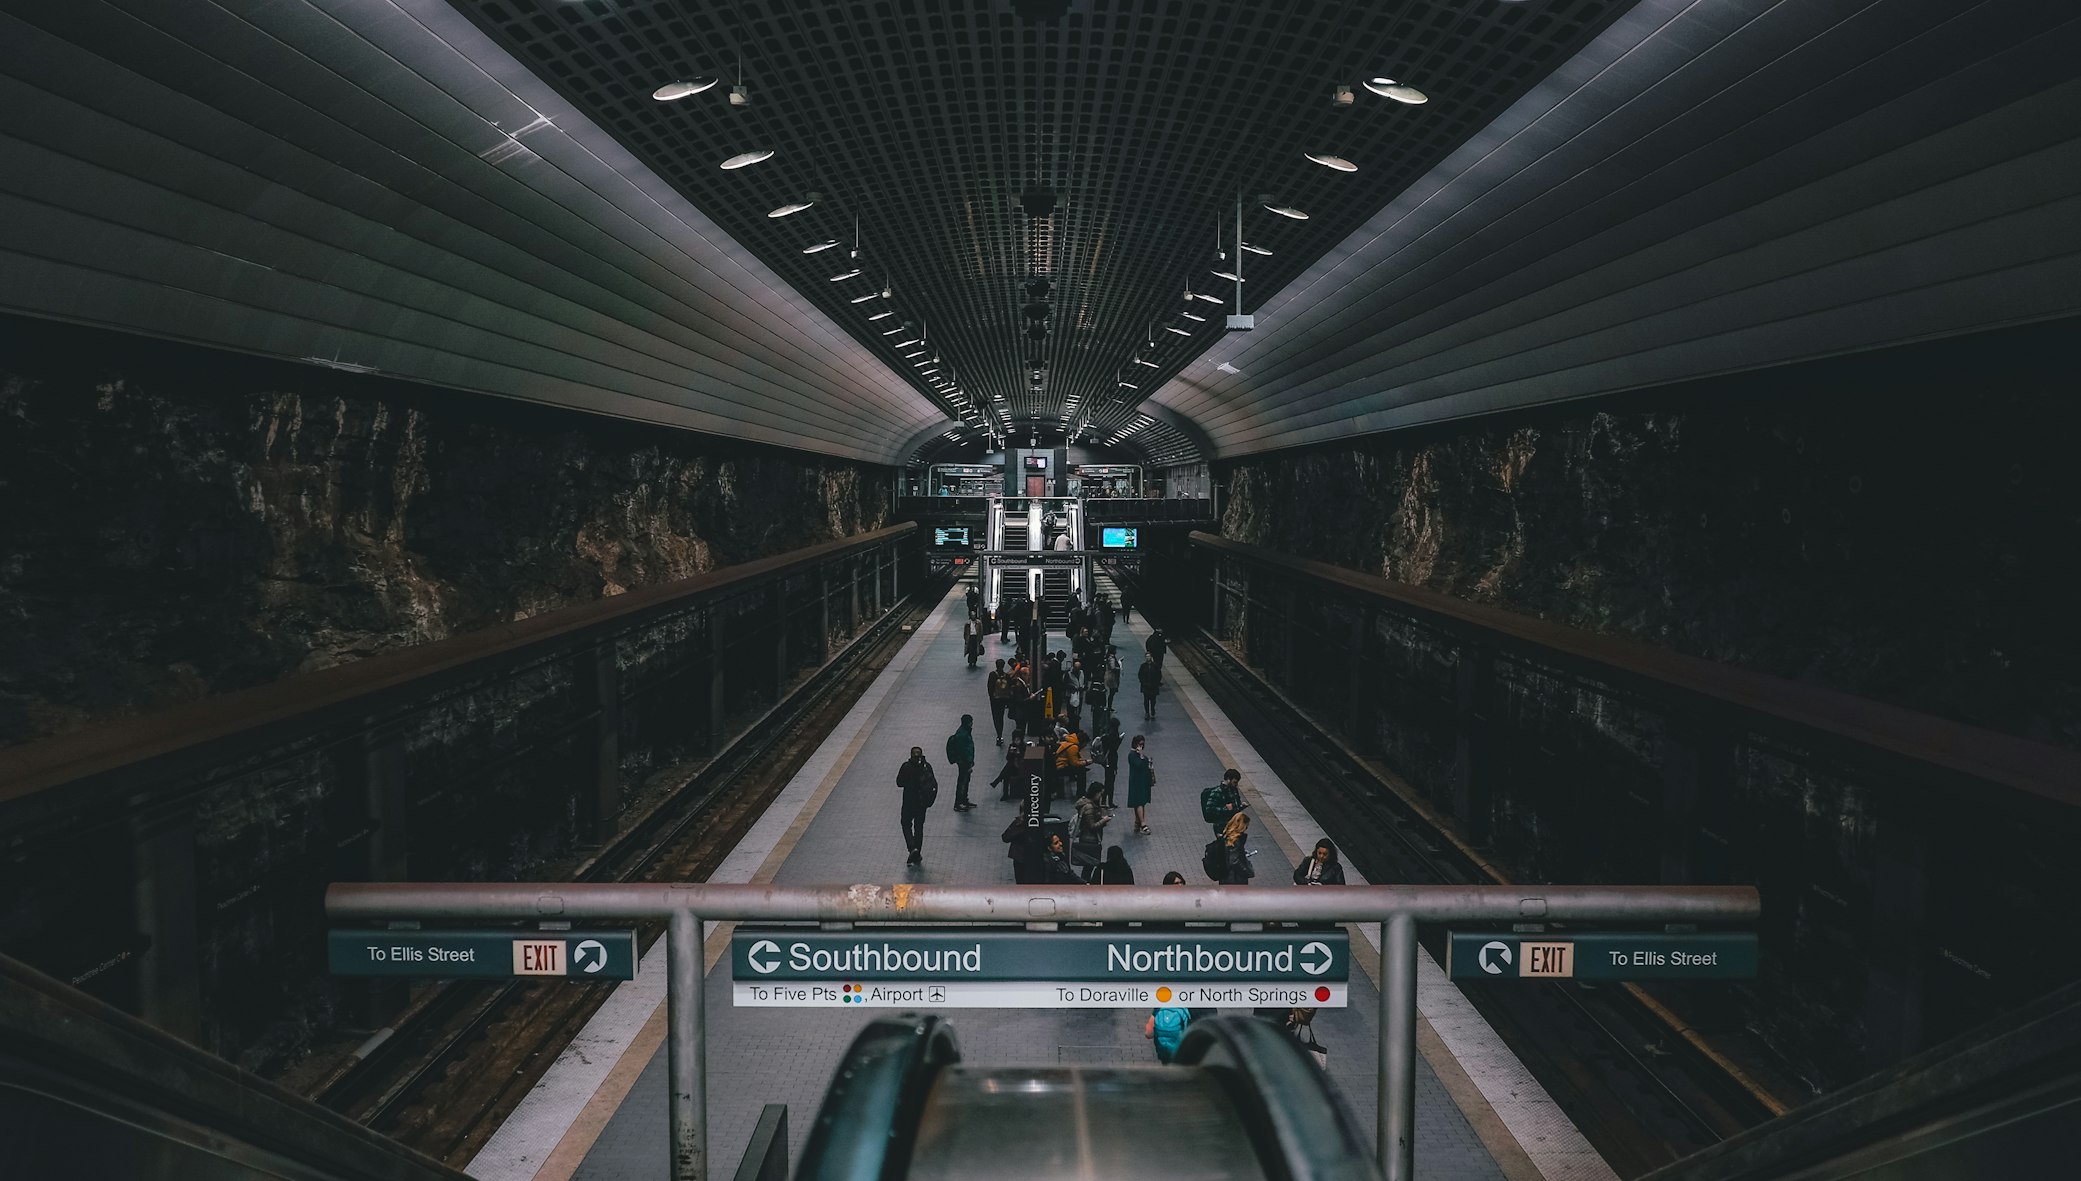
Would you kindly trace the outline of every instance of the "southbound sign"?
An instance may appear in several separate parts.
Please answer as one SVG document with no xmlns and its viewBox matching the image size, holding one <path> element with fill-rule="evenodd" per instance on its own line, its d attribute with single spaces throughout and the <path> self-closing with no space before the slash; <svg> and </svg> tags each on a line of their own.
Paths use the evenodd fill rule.
<svg viewBox="0 0 2081 1181">
<path fill-rule="evenodd" d="M 731 951 L 734 1003 L 748 1007 L 850 1005 L 950 1007 L 1149 1007 L 1162 1004 L 1343 1007 L 1350 967 L 1347 935 L 1340 929 L 1233 934 L 1216 929 L 1158 932 L 957 930 L 824 932 L 804 929 L 738 929 Z"/>
</svg>

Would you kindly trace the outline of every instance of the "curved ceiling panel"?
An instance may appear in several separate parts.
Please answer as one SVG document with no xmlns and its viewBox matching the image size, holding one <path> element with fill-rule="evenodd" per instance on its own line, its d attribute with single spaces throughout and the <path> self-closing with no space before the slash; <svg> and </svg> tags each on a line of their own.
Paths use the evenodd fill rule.
<svg viewBox="0 0 2081 1181">
<path fill-rule="evenodd" d="M 322 0 L 309 4 L 72 0 L 60 5 L 10 5 L 0 24 L 0 307 L 488 393 L 878 462 L 900 462 L 906 441 L 946 419 L 938 408 L 448 6 L 432 0 Z"/>
<path fill-rule="evenodd" d="M 1237 455 L 2081 311 L 2081 82 L 2072 75 L 2081 26 L 2071 7 L 2020 0 L 1973 4 L 1886 0 L 1851 3 L 1646 0 L 1258 311 L 1258 330 L 1219 342 L 1155 397 L 1205 429 L 1221 455 Z"/>
</svg>

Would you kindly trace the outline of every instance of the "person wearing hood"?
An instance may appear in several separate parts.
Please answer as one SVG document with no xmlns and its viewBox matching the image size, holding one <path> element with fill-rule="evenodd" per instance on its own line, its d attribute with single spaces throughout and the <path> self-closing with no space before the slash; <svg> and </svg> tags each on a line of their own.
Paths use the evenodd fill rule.
<svg viewBox="0 0 2081 1181">
<path fill-rule="evenodd" d="M 957 768 L 956 799 L 952 807 L 957 813 L 973 810 L 975 806 L 969 799 L 969 787 L 976 756 L 973 732 L 973 715 L 964 714 L 956 731 L 947 738 L 945 751 L 948 762 Z"/>
<path fill-rule="evenodd" d="M 914 866 L 922 864 L 922 846 L 926 811 L 936 802 L 937 788 L 936 777 L 920 746 L 910 750 L 910 757 L 899 770 L 896 781 L 901 791 L 901 826 L 909 854 L 907 864 Z"/>
<path fill-rule="evenodd" d="M 1296 866 L 1293 876 L 1295 885 L 1345 885 L 1346 880 L 1335 846 L 1329 838 L 1325 837 L 1318 841 L 1313 851 Z"/>
</svg>

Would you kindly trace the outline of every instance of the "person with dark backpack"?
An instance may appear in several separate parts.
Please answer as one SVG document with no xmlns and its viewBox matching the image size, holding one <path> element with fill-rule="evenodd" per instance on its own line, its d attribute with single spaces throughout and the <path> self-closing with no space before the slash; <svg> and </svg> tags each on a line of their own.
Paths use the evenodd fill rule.
<svg viewBox="0 0 2081 1181">
<path fill-rule="evenodd" d="M 957 770 L 956 800 L 952 809 L 963 812 L 973 810 L 975 806 L 969 799 L 970 782 L 976 755 L 972 729 L 973 715 L 963 714 L 959 728 L 946 740 L 946 758 Z"/>
<path fill-rule="evenodd" d="M 1222 783 L 1203 789 L 1200 802 L 1203 820 L 1213 826 L 1217 832 L 1223 830 L 1231 819 L 1248 806 L 1243 800 L 1240 789 L 1240 770 L 1231 768 L 1224 771 Z"/>
<path fill-rule="evenodd" d="M 1215 839 L 1222 845 L 1222 872 L 1218 880 L 1225 885 L 1247 886 L 1254 873 L 1247 842 L 1250 819 L 1247 814 L 1237 813 L 1228 823 L 1221 836 Z"/>
<path fill-rule="evenodd" d="M 909 852 L 908 865 L 915 866 L 922 864 L 922 843 L 926 811 L 936 802 L 937 790 L 936 777 L 921 747 L 912 747 L 909 759 L 899 771 L 896 781 L 902 793 L 901 806 L 901 826 Z"/>
</svg>

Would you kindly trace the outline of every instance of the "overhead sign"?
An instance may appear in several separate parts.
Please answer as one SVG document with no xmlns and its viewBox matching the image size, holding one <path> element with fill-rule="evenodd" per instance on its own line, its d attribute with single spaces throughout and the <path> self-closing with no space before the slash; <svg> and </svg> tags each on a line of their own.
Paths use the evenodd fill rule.
<svg viewBox="0 0 2081 1181">
<path fill-rule="evenodd" d="M 1451 931 L 1447 972 L 1452 979 L 1710 980 L 1755 978 L 1758 968 L 1758 939 L 1753 932 L 1711 932 L 1682 934 L 1607 932 L 1532 935 Z"/>
<path fill-rule="evenodd" d="M 731 943 L 733 994 L 736 1005 L 751 1007 L 858 1005 L 946 1007 L 1153 1007 L 1159 1005 L 1281 1007 L 1344 1007 L 1349 971 L 1349 940 L 1341 929 L 1236 934 L 1220 930 L 1023 932 L 1003 930 L 863 930 L 851 932 L 739 928 Z"/>
<path fill-rule="evenodd" d="M 551 977 L 588 980 L 636 978 L 637 951 L 633 931 L 542 932 L 506 931 L 403 931 L 331 930 L 327 935 L 329 971 L 334 975 L 474 978 Z"/>
<path fill-rule="evenodd" d="M 1010 567 L 1072 567 L 1080 565 L 1086 556 L 1084 552 L 1072 550 L 1037 550 L 1033 551 L 982 551 L 988 565 Z"/>
</svg>

